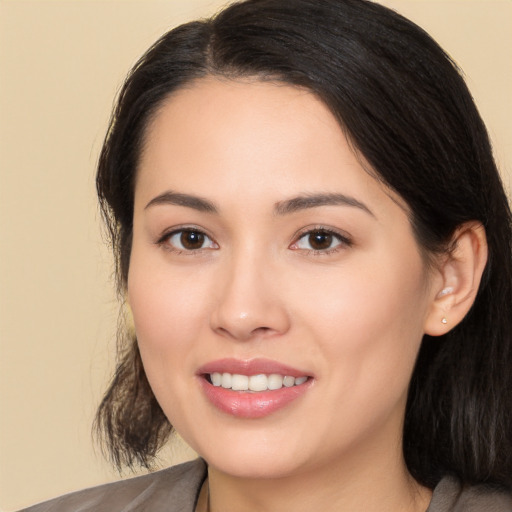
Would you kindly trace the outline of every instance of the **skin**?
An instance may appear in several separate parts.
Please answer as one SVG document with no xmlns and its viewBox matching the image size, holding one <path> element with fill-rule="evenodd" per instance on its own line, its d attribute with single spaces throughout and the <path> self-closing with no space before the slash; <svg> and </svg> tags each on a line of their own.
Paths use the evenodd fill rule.
<svg viewBox="0 0 512 512">
<path fill-rule="evenodd" d="M 282 510 L 425 511 L 432 493 L 412 480 L 402 459 L 401 436 L 407 389 L 421 340 L 429 324 L 443 326 L 435 304 L 443 285 L 441 273 L 426 269 L 403 202 L 365 172 L 330 111 L 312 94 L 294 87 L 256 81 L 231 81 L 205 78 L 171 95 L 149 125 L 136 181 L 133 242 L 128 281 L 128 295 L 146 374 L 160 405 L 181 436 L 209 463 L 210 505 L 213 512 Z M 228 357 L 244 360 L 263 357 L 295 367 L 313 379 L 306 393 L 284 408 L 260 419 L 238 418 L 215 409 L 203 392 L 196 372 L 204 363 Z M 275 212 L 286 201 L 307 194 L 335 194 L 351 197 L 350 204 L 319 205 L 290 212 Z M 216 206 L 216 213 L 154 199 L 169 191 L 200 197 Z M 167 236 L 186 227 L 208 235 L 199 249 L 185 250 L 179 246 L 180 234 Z M 328 250 L 315 250 L 306 231 L 322 227 L 340 234 L 332 238 Z"/>
</svg>

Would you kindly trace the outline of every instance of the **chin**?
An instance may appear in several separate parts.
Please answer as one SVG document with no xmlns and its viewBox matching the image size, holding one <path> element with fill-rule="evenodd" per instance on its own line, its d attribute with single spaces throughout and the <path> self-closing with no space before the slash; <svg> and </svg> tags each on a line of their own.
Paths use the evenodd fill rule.
<svg viewBox="0 0 512 512">
<path fill-rule="evenodd" d="M 196 443 L 194 439 L 185 439 L 188 443 L 210 466 L 218 471 L 236 478 L 256 479 L 267 478 L 282 478 L 297 472 L 303 466 L 307 466 L 304 447 L 302 443 L 292 442 L 290 438 L 284 439 L 282 432 L 277 435 L 272 431 L 265 431 L 255 429 L 254 432 L 238 432 L 228 431 L 223 434 L 209 436 L 205 436 L 203 430 L 200 443 Z"/>
<path fill-rule="evenodd" d="M 286 460 L 274 454 L 256 454 L 252 453 L 238 454 L 235 453 L 230 456 L 226 456 L 219 458 L 210 456 L 210 460 L 206 459 L 208 465 L 220 472 L 236 478 L 249 479 L 275 479 L 284 478 L 293 474 L 300 472 L 300 462 L 296 460 Z"/>
</svg>

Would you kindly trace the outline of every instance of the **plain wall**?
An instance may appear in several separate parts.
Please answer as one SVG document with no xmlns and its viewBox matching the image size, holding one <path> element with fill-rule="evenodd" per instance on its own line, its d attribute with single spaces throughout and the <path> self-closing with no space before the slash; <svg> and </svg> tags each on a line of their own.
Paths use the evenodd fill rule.
<svg viewBox="0 0 512 512">
<path fill-rule="evenodd" d="M 0 511 L 12 510 L 73 490 L 119 478 L 92 445 L 91 424 L 95 409 L 113 368 L 117 306 L 113 290 L 111 257 L 102 240 L 94 189 L 94 170 L 114 96 L 131 65 L 156 38 L 175 24 L 213 13 L 224 2 L 216 0 L 58 1 L 0 0 L 0 489 Z M 510 190 L 512 161 L 512 3 L 508 0 L 382 0 L 426 28 L 464 69 L 470 86 L 494 142 L 497 160 Z M 163 465 L 191 456 L 179 446 L 166 450 Z"/>
</svg>

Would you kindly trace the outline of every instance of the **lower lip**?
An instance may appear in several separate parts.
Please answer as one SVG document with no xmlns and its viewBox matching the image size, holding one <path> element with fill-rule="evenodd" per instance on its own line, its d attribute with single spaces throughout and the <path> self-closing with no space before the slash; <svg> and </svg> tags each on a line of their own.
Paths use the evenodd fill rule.
<svg viewBox="0 0 512 512">
<path fill-rule="evenodd" d="M 308 379 L 305 383 L 297 386 L 288 387 L 284 387 L 277 390 L 258 392 L 252 392 L 235 391 L 210 384 L 205 378 L 200 377 L 200 381 L 204 392 L 211 403 L 221 411 L 230 415 L 241 418 L 254 419 L 265 417 L 285 407 L 289 404 L 303 395 L 310 387 L 312 379 Z"/>
</svg>

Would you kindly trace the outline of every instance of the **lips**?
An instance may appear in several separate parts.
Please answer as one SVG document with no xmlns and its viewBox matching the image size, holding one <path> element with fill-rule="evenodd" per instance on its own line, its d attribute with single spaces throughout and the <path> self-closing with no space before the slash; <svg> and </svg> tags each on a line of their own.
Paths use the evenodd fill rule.
<svg viewBox="0 0 512 512">
<path fill-rule="evenodd" d="M 255 419 L 267 416 L 286 406 L 300 397 L 310 388 L 314 378 L 303 371 L 274 361 L 263 359 L 255 359 L 247 361 L 235 359 L 223 359 L 203 365 L 197 373 L 202 388 L 208 400 L 218 409 L 223 412 L 239 418 Z"/>
</svg>

